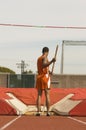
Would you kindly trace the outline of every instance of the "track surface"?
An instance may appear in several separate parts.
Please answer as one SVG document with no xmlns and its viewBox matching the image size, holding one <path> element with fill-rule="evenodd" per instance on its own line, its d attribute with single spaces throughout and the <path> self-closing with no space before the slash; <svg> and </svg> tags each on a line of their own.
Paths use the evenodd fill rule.
<svg viewBox="0 0 86 130">
<path fill-rule="evenodd" d="M 58 130 L 56 129 L 61 130 L 86 130 L 86 117 L 76 117 L 72 116 L 74 117 L 62 116 L 49 116 L 51 117 L 43 116 L 38 117 L 34 116 L 0 116 L 0 130 Z"/>
</svg>

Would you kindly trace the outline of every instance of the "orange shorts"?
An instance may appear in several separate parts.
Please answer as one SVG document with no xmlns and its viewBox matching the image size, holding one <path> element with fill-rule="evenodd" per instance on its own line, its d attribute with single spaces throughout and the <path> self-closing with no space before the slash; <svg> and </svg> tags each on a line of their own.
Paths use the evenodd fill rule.
<svg viewBox="0 0 86 130">
<path fill-rule="evenodd" d="M 47 74 L 43 75 L 38 75 L 37 77 L 36 84 L 36 88 L 39 89 L 43 89 L 50 88 L 50 76 Z"/>
</svg>

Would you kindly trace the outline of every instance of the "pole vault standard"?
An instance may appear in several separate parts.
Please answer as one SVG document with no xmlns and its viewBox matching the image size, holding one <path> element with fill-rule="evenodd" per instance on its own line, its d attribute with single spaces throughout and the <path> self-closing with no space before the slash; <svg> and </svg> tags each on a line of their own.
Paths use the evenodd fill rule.
<svg viewBox="0 0 86 130">
<path fill-rule="evenodd" d="M 62 46 L 61 59 L 61 68 L 60 73 L 63 74 L 64 70 L 64 46 L 86 46 L 86 41 L 64 41 L 62 42 Z"/>
</svg>

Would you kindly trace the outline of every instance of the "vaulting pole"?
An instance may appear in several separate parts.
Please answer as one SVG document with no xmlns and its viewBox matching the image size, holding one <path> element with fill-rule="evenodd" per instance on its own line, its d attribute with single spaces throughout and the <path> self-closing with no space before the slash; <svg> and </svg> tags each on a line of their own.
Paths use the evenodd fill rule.
<svg viewBox="0 0 86 130">
<path fill-rule="evenodd" d="M 56 47 L 54 59 L 55 58 L 56 60 L 58 48 L 58 44 Z M 52 75 L 54 70 L 55 64 L 55 62 L 53 62 L 52 69 L 51 73 L 52 71 Z"/>
</svg>

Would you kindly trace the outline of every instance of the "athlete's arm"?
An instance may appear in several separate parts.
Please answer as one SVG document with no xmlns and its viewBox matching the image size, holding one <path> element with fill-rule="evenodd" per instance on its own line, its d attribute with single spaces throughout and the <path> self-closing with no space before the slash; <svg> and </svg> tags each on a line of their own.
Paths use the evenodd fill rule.
<svg viewBox="0 0 86 130">
<path fill-rule="evenodd" d="M 43 63 L 42 61 L 43 65 L 42 63 L 43 68 L 47 67 L 51 64 L 57 60 L 54 58 L 50 61 L 47 61 L 49 60 L 45 57 L 44 59 L 43 57 Z"/>
</svg>

